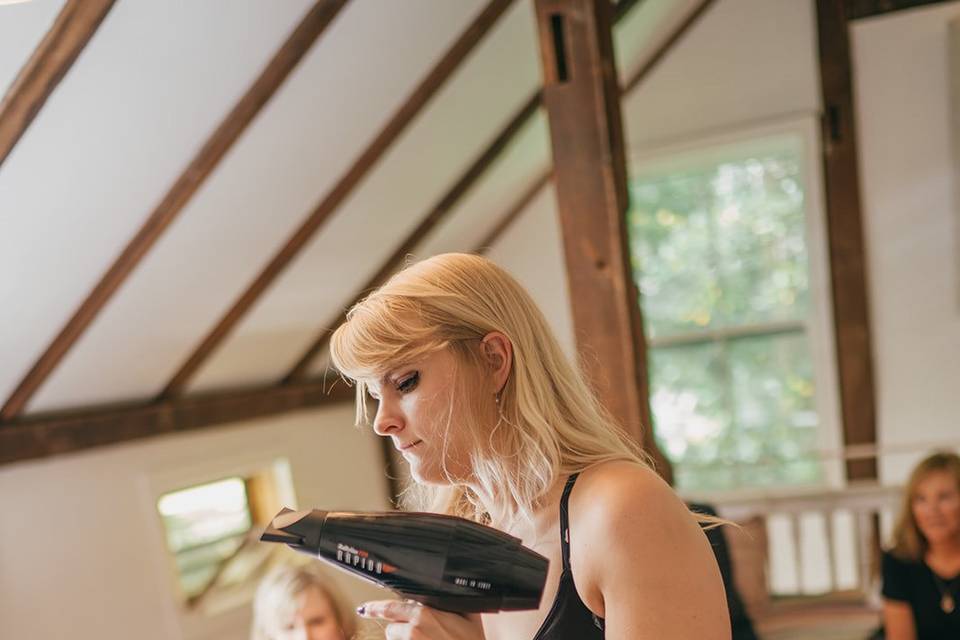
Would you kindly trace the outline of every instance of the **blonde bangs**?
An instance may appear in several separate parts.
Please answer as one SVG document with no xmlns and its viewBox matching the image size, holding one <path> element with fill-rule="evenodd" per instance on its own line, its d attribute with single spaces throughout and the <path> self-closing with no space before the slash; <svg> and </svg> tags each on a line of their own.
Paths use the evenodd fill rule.
<svg viewBox="0 0 960 640">
<path fill-rule="evenodd" d="M 346 378 L 355 382 L 357 387 L 357 424 L 369 423 L 366 400 L 368 381 L 382 378 L 391 370 L 422 359 L 447 346 L 448 342 L 439 337 L 435 328 L 431 328 L 423 321 L 419 302 L 412 297 L 388 293 L 384 288 L 370 295 L 348 311 L 346 320 L 333 334 L 330 341 L 330 355 L 333 366 Z"/>
</svg>

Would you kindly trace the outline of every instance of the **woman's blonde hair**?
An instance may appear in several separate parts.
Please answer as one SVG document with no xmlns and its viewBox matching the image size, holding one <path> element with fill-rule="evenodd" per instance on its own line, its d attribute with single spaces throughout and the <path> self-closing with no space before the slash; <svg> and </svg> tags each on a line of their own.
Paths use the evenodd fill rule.
<svg viewBox="0 0 960 640">
<path fill-rule="evenodd" d="M 331 361 L 341 373 L 357 382 L 357 424 L 369 423 L 365 400 L 366 382 L 444 349 L 452 350 L 459 372 L 451 397 L 476 405 L 497 400 L 499 418 L 495 424 L 459 424 L 477 443 L 470 460 L 473 475 L 500 515 L 527 517 L 557 479 L 604 461 L 623 460 L 650 467 L 646 454 L 617 424 L 596 398 L 575 367 L 567 359 L 548 324 L 528 293 L 504 270 L 486 258 L 467 254 L 444 254 L 411 264 L 348 311 L 346 322 L 334 332 L 330 344 Z M 469 487 L 456 482 L 446 487 L 418 487 L 421 501 L 413 506 L 483 521 L 490 519 Z M 483 367 L 489 366 L 483 355 L 481 340 L 493 331 L 506 335 L 513 347 L 512 367 L 503 389 L 484 388 Z M 465 411 L 463 417 L 484 415 L 479 411 Z"/>
<path fill-rule="evenodd" d="M 923 460 L 913 469 L 903 495 L 901 510 L 894 532 L 894 546 L 891 553 L 903 560 L 917 562 L 921 561 L 929 548 L 928 542 L 917 524 L 912 505 L 919 484 L 934 472 L 947 472 L 951 474 L 959 492 L 960 490 L 960 456 L 951 452 L 936 452 Z"/>
<path fill-rule="evenodd" d="M 353 638 L 356 633 L 355 617 L 340 593 L 332 586 L 329 579 L 313 564 L 279 565 L 272 568 L 262 580 L 258 586 L 253 604 L 253 620 L 251 632 L 251 640 L 275 640 L 278 630 L 283 628 L 296 614 L 298 597 L 311 588 L 317 588 L 332 606 L 337 624 L 346 639 Z"/>
</svg>

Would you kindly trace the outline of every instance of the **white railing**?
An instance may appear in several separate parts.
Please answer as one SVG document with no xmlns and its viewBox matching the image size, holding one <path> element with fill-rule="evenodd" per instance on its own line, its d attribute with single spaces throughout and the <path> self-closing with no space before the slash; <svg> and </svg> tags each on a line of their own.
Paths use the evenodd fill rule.
<svg viewBox="0 0 960 640">
<path fill-rule="evenodd" d="M 742 532 L 732 529 L 726 534 L 730 541 L 735 563 L 744 556 L 743 549 L 750 547 L 751 541 L 746 538 L 752 527 L 754 551 L 763 557 L 767 591 L 771 595 L 811 595 L 853 591 L 869 597 L 877 587 L 876 562 L 881 541 L 887 542 L 901 498 L 901 488 L 863 485 L 840 490 L 809 490 L 773 495 L 753 494 L 712 500 L 721 516 L 736 522 L 754 522 Z"/>
</svg>

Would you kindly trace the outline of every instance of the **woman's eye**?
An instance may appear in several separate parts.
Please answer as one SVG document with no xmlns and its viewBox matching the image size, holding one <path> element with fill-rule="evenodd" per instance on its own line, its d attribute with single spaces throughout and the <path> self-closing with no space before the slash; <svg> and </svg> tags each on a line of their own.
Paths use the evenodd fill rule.
<svg viewBox="0 0 960 640">
<path fill-rule="evenodd" d="M 402 379 L 397 385 L 397 389 L 403 393 L 407 393 L 415 389 L 419 381 L 419 372 L 414 372 L 414 373 Z"/>
</svg>

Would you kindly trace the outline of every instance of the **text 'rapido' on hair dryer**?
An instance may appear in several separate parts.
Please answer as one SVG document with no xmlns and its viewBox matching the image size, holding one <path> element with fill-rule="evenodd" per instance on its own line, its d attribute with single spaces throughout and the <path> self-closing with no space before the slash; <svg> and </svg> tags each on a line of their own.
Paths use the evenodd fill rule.
<svg viewBox="0 0 960 640">
<path fill-rule="evenodd" d="M 540 603 L 548 567 L 546 558 L 521 545 L 520 540 L 497 530 L 462 518 L 437 514 L 400 512 L 390 513 L 331 512 L 319 510 L 294 511 L 284 508 L 260 537 L 262 541 L 285 543 L 293 549 L 313 556 L 430 607 L 451 612 L 471 613 L 537 609 Z"/>
</svg>

